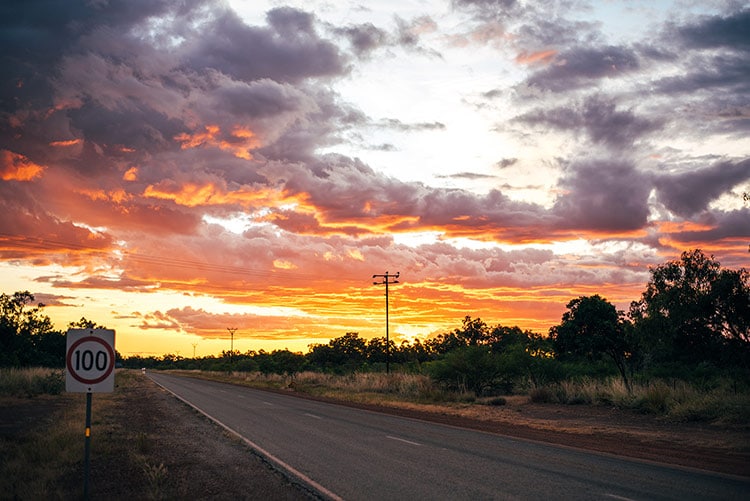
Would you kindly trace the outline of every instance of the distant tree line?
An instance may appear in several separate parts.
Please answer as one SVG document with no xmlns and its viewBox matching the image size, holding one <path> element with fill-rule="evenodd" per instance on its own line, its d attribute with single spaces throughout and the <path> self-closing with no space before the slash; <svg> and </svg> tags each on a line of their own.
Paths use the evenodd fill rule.
<svg viewBox="0 0 750 501">
<path fill-rule="evenodd" d="M 256 371 L 267 374 L 294 374 L 304 370 L 344 373 L 385 370 L 386 356 L 395 370 L 426 373 L 445 386 L 474 392 L 478 395 L 507 392 L 577 377 L 620 377 L 628 389 L 637 378 L 677 378 L 699 383 L 724 376 L 743 384 L 750 384 L 750 275 L 746 269 L 734 270 L 721 268 L 718 262 L 697 250 L 682 253 L 679 259 L 651 268 L 651 278 L 639 300 L 632 302 L 628 312 L 618 311 L 615 306 L 599 295 L 581 296 L 570 301 L 559 325 L 553 326 L 545 336 L 515 327 L 488 325 L 480 319 L 466 316 L 458 328 L 423 341 L 395 343 L 380 337 L 365 340 L 353 331 L 323 344 L 312 344 L 305 355 L 287 350 L 235 352 L 224 351 L 217 356 L 187 358 L 172 354 L 160 356 L 117 358 L 126 367 L 137 368 L 230 371 Z M 33 306 L 33 296 L 26 291 L 0 296 L 0 366 L 64 366 L 65 334 L 54 330 L 49 320 L 41 311 L 42 305 Z M 97 327 L 93 322 L 83 318 L 68 327 Z"/>
</svg>

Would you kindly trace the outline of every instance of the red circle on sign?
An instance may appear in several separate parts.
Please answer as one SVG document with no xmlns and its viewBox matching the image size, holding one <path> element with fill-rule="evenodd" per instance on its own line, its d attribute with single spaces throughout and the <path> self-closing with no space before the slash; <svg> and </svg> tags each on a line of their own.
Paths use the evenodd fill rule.
<svg viewBox="0 0 750 501">
<path fill-rule="evenodd" d="M 110 375 L 114 368 L 115 355 L 111 346 L 105 341 L 103 339 L 92 336 L 84 337 L 74 342 L 68 351 L 66 358 L 66 362 L 67 368 L 73 378 L 82 383 L 91 385 L 99 383 L 106 379 Z M 99 377 L 92 379 L 85 378 L 77 374 L 72 367 L 72 356 L 76 347 L 85 342 L 95 342 L 103 345 L 109 354 L 110 358 L 110 362 L 105 372 Z"/>
</svg>

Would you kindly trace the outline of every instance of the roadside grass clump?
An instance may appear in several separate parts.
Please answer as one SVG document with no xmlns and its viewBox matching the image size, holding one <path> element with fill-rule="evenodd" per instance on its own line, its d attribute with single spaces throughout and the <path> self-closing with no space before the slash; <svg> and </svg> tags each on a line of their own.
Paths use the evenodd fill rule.
<svg viewBox="0 0 750 501">
<path fill-rule="evenodd" d="M 65 387 L 65 374 L 63 369 L 38 368 L 5 368 L 0 370 L 0 396 L 27 398 L 43 395 L 58 395 L 64 391 Z"/>
<path fill-rule="evenodd" d="M 530 401 L 536 403 L 551 403 L 573 405 L 593 405 L 608 406 L 632 410 L 639 413 L 650 414 L 675 422 L 713 422 L 723 424 L 744 424 L 750 422 L 750 395 L 746 392 L 738 392 L 729 384 L 718 384 L 710 388 L 698 387 L 682 381 L 673 381 L 658 380 L 633 384 L 630 392 L 619 378 L 597 379 L 582 378 L 578 380 L 570 380 L 533 388 L 529 392 Z"/>
<path fill-rule="evenodd" d="M 408 401 L 422 403 L 447 402 L 466 402 L 475 396 L 462 392 L 451 392 L 434 383 L 429 376 L 417 374 L 395 373 L 356 372 L 348 375 L 338 375 L 313 372 L 304 372 L 296 375 L 294 390 L 299 392 L 354 401 L 367 402 L 387 400 L 394 401 Z"/>
<path fill-rule="evenodd" d="M 157 465 L 144 461 L 142 469 L 146 478 L 146 484 L 148 495 L 148 499 L 158 500 L 167 498 L 168 486 L 168 469 L 162 462 Z"/>
<path fill-rule="evenodd" d="M 479 403 L 490 406 L 505 406 L 507 403 L 507 399 L 503 397 L 499 396 L 495 396 L 497 397 L 491 397 L 491 398 L 480 401 L 479 402 Z"/>
<path fill-rule="evenodd" d="M 49 409 L 48 413 L 29 421 L 26 428 L 9 435 L 0 435 L 0 499 L 81 499 L 83 492 L 83 473 L 86 411 L 85 394 L 77 393 L 37 394 L 37 388 L 44 388 L 44 381 L 60 371 L 46 369 L 16 369 L 3 371 L 0 405 L 18 405 L 19 400 L 24 402 L 19 409 L 43 407 Z M 158 438 L 147 432 L 134 432 L 128 429 L 127 420 L 119 405 L 123 397 L 121 391 L 130 389 L 136 381 L 132 373 L 117 371 L 115 382 L 115 393 L 95 393 L 92 403 L 92 423 L 90 487 L 92 498 L 153 499 L 164 499 L 167 471 L 159 465 L 149 465 L 146 460 Z M 116 470 L 118 477 L 129 478 L 140 477 L 143 481 L 111 484 L 109 475 L 101 476 L 102 470 Z M 29 394 L 35 394 L 34 398 L 27 398 Z"/>
</svg>

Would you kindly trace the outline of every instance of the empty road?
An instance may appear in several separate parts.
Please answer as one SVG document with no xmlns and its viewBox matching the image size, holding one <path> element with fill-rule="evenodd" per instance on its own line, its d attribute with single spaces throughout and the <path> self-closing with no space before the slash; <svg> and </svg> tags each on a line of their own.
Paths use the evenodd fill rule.
<svg viewBox="0 0 750 501">
<path fill-rule="evenodd" d="M 221 383 L 149 372 L 154 381 L 211 418 L 242 437 L 254 448 L 314 487 L 327 498 L 352 500 L 440 499 L 463 500 L 496 499 L 637 500 L 714 500 L 750 499 L 750 478 L 741 478 L 662 465 L 539 443 L 351 408 Z"/>
</svg>

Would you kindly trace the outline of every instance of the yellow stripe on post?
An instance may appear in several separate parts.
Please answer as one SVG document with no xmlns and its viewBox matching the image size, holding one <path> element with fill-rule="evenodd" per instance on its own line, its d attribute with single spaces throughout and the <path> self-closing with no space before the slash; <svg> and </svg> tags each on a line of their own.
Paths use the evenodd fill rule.
<svg viewBox="0 0 750 501">
<path fill-rule="evenodd" d="M 85 428 L 85 437 L 90 437 L 91 431 L 89 427 Z"/>
</svg>

